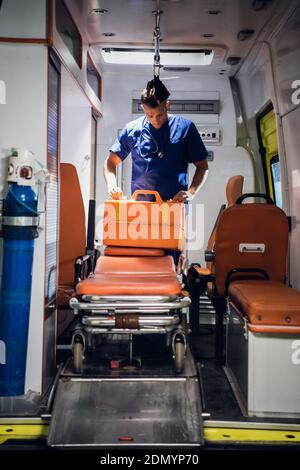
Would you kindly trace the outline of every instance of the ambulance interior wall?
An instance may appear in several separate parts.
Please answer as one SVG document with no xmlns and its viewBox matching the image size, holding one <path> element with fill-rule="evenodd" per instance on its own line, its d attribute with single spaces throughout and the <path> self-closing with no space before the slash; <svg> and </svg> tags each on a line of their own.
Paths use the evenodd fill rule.
<svg viewBox="0 0 300 470">
<path fill-rule="evenodd" d="M 300 268 L 299 264 L 300 252 L 300 163 L 299 155 L 300 141 L 299 127 L 300 115 L 300 30 L 299 25 L 300 7 L 295 6 L 297 2 L 291 2 L 289 10 L 283 15 L 280 27 L 272 33 L 272 25 L 269 25 L 269 38 L 266 43 L 256 45 L 251 54 L 237 75 L 248 130 L 257 168 L 261 170 L 261 157 L 259 152 L 256 127 L 256 118 L 268 103 L 272 102 L 276 114 L 277 124 L 277 132 L 281 172 L 283 208 L 287 214 L 293 217 L 292 230 L 290 238 L 290 280 L 294 288 L 300 290 Z M 258 171 L 260 189 L 264 190 L 264 180 L 262 171 Z"/>
<path fill-rule="evenodd" d="M 228 77 L 190 74 L 175 74 L 178 78 L 164 81 L 171 93 L 170 99 L 197 99 L 220 98 L 220 116 L 212 124 L 212 116 L 195 114 L 185 116 L 200 125 L 219 125 L 222 130 L 222 138 L 221 145 L 207 145 L 207 149 L 214 151 L 214 160 L 209 163 L 209 174 L 205 184 L 196 197 L 192 204 L 189 217 L 190 221 L 189 232 L 190 242 L 188 243 L 189 261 L 204 264 L 204 251 L 220 207 L 226 201 L 225 190 L 227 181 L 232 175 L 241 174 L 245 176 L 245 191 L 252 191 L 254 187 L 254 177 L 252 161 L 250 156 L 244 148 L 236 146 L 236 119 L 231 90 Z M 109 150 L 118 133 L 126 123 L 140 116 L 132 114 L 132 98 L 138 98 L 149 78 L 149 74 L 134 71 L 134 68 L 127 68 L 123 67 L 122 72 L 119 70 L 106 72 L 103 68 L 103 116 L 99 124 L 99 137 L 100 157 L 98 162 L 97 185 L 97 213 L 101 215 L 102 204 L 107 196 L 102 167 Z M 123 164 L 122 177 L 122 184 L 125 195 L 130 195 L 131 159 L 129 155 Z M 102 228 L 101 217 L 97 217 L 97 237 L 101 240 Z M 191 179 L 195 167 L 191 165 L 189 174 Z M 166 73 L 161 75 L 161 79 L 171 75 Z"/>
<path fill-rule="evenodd" d="M 46 166 L 47 135 L 47 73 L 48 55 L 47 48 L 41 45 L 11 44 L 0 43 L 0 80 L 4 80 L 6 87 L 6 97 L 5 104 L 0 104 L 0 199 L 4 197 L 6 189 L 7 160 L 11 147 L 18 147 L 31 150 L 39 161 Z M 41 213 L 40 222 L 41 230 L 38 237 L 35 241 L 30 319 L 26 379 L 25 390 L 30 389 L 39 392 L 41 388 L 43 332 L 44 316 L 44 284 L 45 262 L 45 215 Z M 42 198 L 39 203 L 43 206 Z"/>
<path fill-rule="evenodd" d="M 90 181 L 91 159 L 91 106 L 88 100 L 69 72 L 62 65 L 61 72 L 61 142 L 60 161 L 66 163 L 71 163 L 76 167 L 84 203 L 86 220 L 87 225 L 88 209 L 88 204 L 90 196 Z"/>
</svg>

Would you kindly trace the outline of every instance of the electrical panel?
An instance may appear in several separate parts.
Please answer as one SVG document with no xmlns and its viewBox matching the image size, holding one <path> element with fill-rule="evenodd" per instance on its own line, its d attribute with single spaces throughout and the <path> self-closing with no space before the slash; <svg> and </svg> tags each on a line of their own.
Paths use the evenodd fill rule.
<svg viewBox="0 0 300 470">
<path fill-rule="evenodd" d="M 222 138 L 222 134 L 221 127 L 219 126 L 206 126 L 198 125 L 196 124 L 197 129 L 201 137 L 204 144 L 211 145 L 221 145 Z"/>
</svg>

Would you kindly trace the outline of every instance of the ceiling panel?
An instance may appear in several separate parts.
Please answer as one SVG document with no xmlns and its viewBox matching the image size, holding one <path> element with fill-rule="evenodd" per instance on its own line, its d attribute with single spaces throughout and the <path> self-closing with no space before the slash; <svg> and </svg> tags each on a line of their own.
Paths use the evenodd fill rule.
<svg viewBox="0 0 300 470">
<path fill-rule="evenodd" d="M 227 52 L 223 66 L 228 72 L 230 67 L 225 65 L 226 57 L 231 55 L 245 57 L 258 34 L 270 20 L 274 14 L 279 3 L 282 8 L 283 3 L 289 4 L 289 0 L 273 0 L 268 8 L 260 11 L 254 11 L 252 7 L 252 0 L 160 0 L 159 5 L 163 13 L 161 17 L 161 33 L 162 39 L 161 46 L 193 47 L 218 45 L 226 48 Z M 132 46 L 153 45 L 153 33 L 155 22 L 153 12 L 156 8 L 157 2 L 152 0 L 66 0 L 70 10 L 76 11 L 78 17 L 91 45 L 94 45 L 97 53 L 97 46 L 106 45 L 128 45 Z M 242 42 L 237 39 L 237 34 L 242 29 L 254 29 L 256 33 L 249 39 Z M 97 14 L 91 11 L 95 8 L 107 9 L 107 13 Z M 105 37 L 102 33 L 114 33 L 114 37 Z M 207 65 L 206 70 L 215 71 L 215 67 Z M 218 10 L 219 14 L 208 14 L 212 10 Z M 214 34 L 209 38 L 203 37 L 206 34 Z"/>
</svg>

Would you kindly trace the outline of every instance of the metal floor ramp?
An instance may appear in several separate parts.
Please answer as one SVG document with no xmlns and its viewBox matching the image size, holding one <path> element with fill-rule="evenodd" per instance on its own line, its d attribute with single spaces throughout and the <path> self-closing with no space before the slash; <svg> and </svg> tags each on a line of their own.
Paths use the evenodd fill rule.
<svg viewBox="0 0 300 470">
<path fill-rule="evenodd" d="M 199 382 L 196 375 L 181 376 L 174 376 L 118 377 L 61 377 L 58 383 L 53 406 L 48 439 L 48 445 L 56 447 L 81 448 L 121 447 L 125 446 L 136 447 L 191 447 L 203 444 L 202 420 L 200 400 Z"/>
</svg>

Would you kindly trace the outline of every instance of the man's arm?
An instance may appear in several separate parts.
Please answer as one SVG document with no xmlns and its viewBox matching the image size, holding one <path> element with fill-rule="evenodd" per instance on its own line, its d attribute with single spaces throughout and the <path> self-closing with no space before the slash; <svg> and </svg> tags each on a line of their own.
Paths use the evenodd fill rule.
<svg viewBox="0 0 300 470">
<path fill-rule="evenodd" d="M 117 186 L 116 177 L 116 168 L 122 161 L 120 157 L 116 154 L 114 152 L 110 152 L 106 159 L 105 158 L 104 167 L 104 177 L 107 185 L 107 189 L 110 196 L 114 199 L 118 199 L 122 193 L 122 189 Z"/>
<path fill-rule="evenodd" d="M 204 183 L 207 177 L 208 173 L 208 166 L 206 158 L 205 160 L 201 160 L 194 163 L 196 170 L 193 177 L 191 184 L 188 191 L 180 191 L 174 196 L 173 201 L 182 202 L 191 201 Z"/>
</svg>

